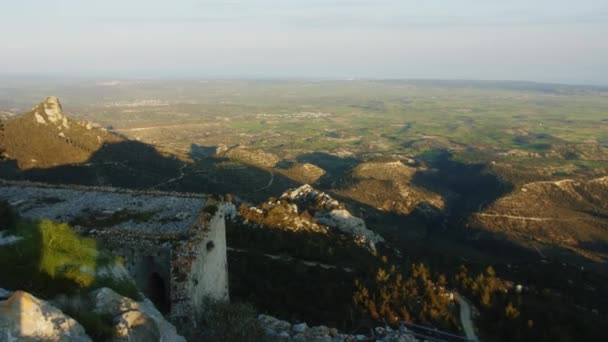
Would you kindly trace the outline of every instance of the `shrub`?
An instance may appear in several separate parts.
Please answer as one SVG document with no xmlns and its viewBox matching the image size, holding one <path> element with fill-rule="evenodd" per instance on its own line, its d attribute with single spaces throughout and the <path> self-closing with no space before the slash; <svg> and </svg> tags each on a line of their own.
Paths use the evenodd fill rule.
<svg viewBox="0 0 608 342">
<path fill-rule="evenodd" d="M 265 340 L 264 330 L 258 320 L 256 310 L 251 304 L 243 303 L 234 303 L 209 301 L 204 304 L 204 311 L 196 328 L 189 327 L 185 329 L 185 335 L 188 340 L 197 341 L 212 341 L 225 342 L 250 341 L 255 342 Z"/>
<path fill-rule="evenodd" d="M 106 314 L 99 314 L 88 310 L 84 310 L 75 312 L 68 311 L 64 312 L 81 324 L 90 338 L 94 341 L 108 341 L 115 337 L 116 333 L 113 322 L 113 316 Z"/>
<path fill-rule="evenodd" d="M 49 220 L 42 220 L 38 225 L 42 241 L 41 248 L 42 251 L 39 269 L 53 278 L 60 277 L 72 280 L 77 283 L 80 287 L 87 287 L 91 285 L 95 279 L 95 273 L 98 262 L 97 242 L 93 239 L 89 238 L 80 238 L 73 229 L 66 224 L 61 224 L 55 223 Z"/>
<path fill-rule="evenodd" d="M 93 341 L 108 341 L 113 339 L 116 334 L 112 315 L 96 313 L 90 309 L 93 305 L 90 299 L 85 295 L 76 295 L 72 296 L 60 295 L 52 301 L 54 305 L 62 310 L 67 315 L 71 317 L 81 324 L 89 337 L 93 338 Z"/>
<path fill-rule="evenodd" d="M 135 285 L 128 279 L 117 279 L 97 276 L 97 272 L 100 267 L 111 267 L 119 262 L 116 258 L 106 255 L 99 250 L 96 241 L 90 238 L 80 238 L 68 224 L 55 223 L 49 220 L 44 220 L 34 223 L 21 222 L 16 225 L 15 234 L 23 238 L 14 245 L 0 247 L 0 267 L 3 271 L 2 285 L 11 288 L 18 288 L 32 293 L 42 298 L 49 298 L 61 293 L 72 293 L 90 290 L 101 287 L 110 287 L 120 294 L 138 300 L 139 296 Z"/>
<path fill-rule="evenodd" d="M 505 317 L 510 320 L 516 319 L 520 314 L 519 310 L 513 306 L 513 305 L 510 301 L 507 306 L 505 308 Z"/>
</svg>

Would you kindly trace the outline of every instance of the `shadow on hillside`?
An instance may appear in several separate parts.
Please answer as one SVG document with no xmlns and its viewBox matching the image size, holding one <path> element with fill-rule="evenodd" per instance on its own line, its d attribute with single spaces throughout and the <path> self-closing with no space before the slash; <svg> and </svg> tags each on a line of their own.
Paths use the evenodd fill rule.
<svg viewBox="0 0 608 342">
<path fill-rule="evenodd" d="M 85 162 L 80 164 L 62 165 L 54 167 L 22 170 L 8 169 L 10 166 L 2 168 L 2 177 L 19 180 L 27 180 L 47 183 L 110 186 L 130 188 L 143 188 L 150 187 L 178 174 L 179 169 L 182 163 L 174 157 L 167 157 L 160 154 L 152 146 L 136 141 L 124 141 L 122 142 L 105 144 L 98 150 Z"/>
<path fill-rule="evenodd" d="M 185 162 L 173 156 L 160 154 L 153 146 L 137 141 L 125 141 L 105 144 L 85 162 L 78 164 L 55 166 L 57 167 L 20 170 L 14 160 L 5 160 L 0 163 L 0 178 L 14 180 L 24 180 L 55 184 L 71 184 L 93 186 L 107 186 L 137 189 L 151 189 L 169 191 L 224 194 L 231 193 L 252 201 L 260 201 L 283 192 L 287 188 L 297 186 L 298 183 L 278 174 L 270 174 L 268 170 L 208 154 L 213 147 L 192 145 L 189 155 L 193 157 L 193 162 Z"/>
<path fill-rule="evenodd" d="M 442 152 L 427 162 L 432 169 L 425 171 L 417 171 L 412 178 L 412 184 L 422 187 L 439 194 L 445 199 L 446 205 L 444 212 L 447 220 L 450 224 L 461 225 L 473 212 L 478 212 L 504 195 L 512 191 L 513 186 L 502 181 L 495 175 L 489 172 L 485 164 L 466 164 L 451 160 L 451 152 Z"/>
<path fill-rule="evenodd" d="M 362 277 L 362 271 L 372 270 L 380 265 L 380 261 L 365 249 L 340 234 L 327 234 L 309 231 L 296 231 L 274 227 L 274 228 L 257 229 L 238 222 L 227 222 L 227 240 L 231 248 L 228 253 L 231 298 L 249 302 L 275 316 L 292 321 L 304 321 L 313 325 L 326 324 L 350 331 L 360 323 L 354 321 L 351 303 L 355 289 L 353 285 L 355 278 Z"/>
<path fill-rule="evenodd" d="M 316 165 L 327 172 L 318 181 L 319 187 L 327 188 L 334 187 L 337 181 L 344 177 L 358 162 L 355 158 L 347 157 L 342 158 L 337 156 L 321 152 L 315 152 L 311 153 L 303 154 L 297 157 L 297 161 L 301 163 L 308 163 Z"/>
</svg>

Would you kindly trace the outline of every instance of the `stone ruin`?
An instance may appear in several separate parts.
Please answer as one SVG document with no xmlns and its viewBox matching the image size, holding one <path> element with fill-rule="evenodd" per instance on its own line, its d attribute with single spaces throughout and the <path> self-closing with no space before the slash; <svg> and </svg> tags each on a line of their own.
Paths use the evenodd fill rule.
<svg viewBox="0 0 608 342">
<path fill-rule="evenodd" d="M 225 206 L 221 199 L 206 195 L 149 191 L 139 191 L 102 187 L 63 186 L 24 182 L 0 181 L 0 200 L 6 200 L 26 219 L 47 219 L 69 223 L 83 235 L 97 238 L 105 249 L 124 259 L 126 268 L 142 292 L 155 303 L 159 310 L 164 313 L 175 323 L 187 321 L 202 310 L 206 299 L 229 300 L 225 226 Z"/>
</svg>

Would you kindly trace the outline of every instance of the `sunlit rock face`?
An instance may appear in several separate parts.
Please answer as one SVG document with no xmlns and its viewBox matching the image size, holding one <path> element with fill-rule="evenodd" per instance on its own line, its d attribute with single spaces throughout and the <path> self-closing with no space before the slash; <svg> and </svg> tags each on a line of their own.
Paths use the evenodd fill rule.
<svg viewBox="0 0 608 342">
<path fill-rule="evenodd" d="M 8 299 L 0 303 L 0 329 L 3 335 L 0 340 L 9 341 L 62 341 L 87 342 L 92 340 L 85 333 L 84 328 L 77 322 L 63 313 L 62 311 L 43 300 L 35 297 L 27 292 L 17 291 Z"/>
<path fill-rule="evenodd" d="M 42 104 L 44 109 L 44 113 L 46 114 L 48 118 L 51 122 L 55 123 L 64 119 L 62 107 L 57 97 L 53 96 L 48 96 Z"/>
<path fill-rule="evenodd" d="M 58 125 L 58 127 L 65 128 L 69 128 L 69 123 L 67 118 L 64 114 L 61 104 L 58 98 L 54 96 L 49 96 L 41 103 L 37 106 L 33 108 L 34 114 L 35 119 L 38 124 L 45 124 L 49 123 Z"/>
</svg>

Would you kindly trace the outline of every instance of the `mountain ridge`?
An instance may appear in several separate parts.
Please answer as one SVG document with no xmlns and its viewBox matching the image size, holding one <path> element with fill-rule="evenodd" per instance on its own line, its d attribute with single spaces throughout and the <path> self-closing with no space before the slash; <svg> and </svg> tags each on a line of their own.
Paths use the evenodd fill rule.
<svg viewBox="0 0 608 342">
<path fill-rule="evenodd" d="M 61 104 L 58 98 L 54 96 L 48 96 L 42 102 L 35 106 L 29 112 L 5 120 L 0 127 L 0 148 L 3 152 L 4 159 L 15 159 L 20 169 L 44 168 L 68 164 L 80 163 L 89 159 L 91 155 L 105 144 L 119 142 L 125 140 L 115 134 L 99 127 L 95 124 L 87 121 L 80 121 L 69 118 L 64 112 Z"/>
</svg>

